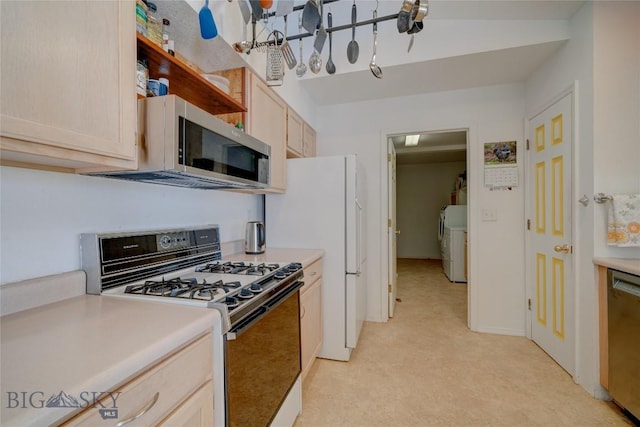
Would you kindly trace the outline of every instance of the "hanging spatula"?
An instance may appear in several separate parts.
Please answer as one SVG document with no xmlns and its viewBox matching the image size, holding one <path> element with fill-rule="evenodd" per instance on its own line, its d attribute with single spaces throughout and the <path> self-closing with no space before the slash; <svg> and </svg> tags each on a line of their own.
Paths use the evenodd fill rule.
<svg viewBox="0 0 640 427">
<path fill-rule="evenodd" d="M 264 13 L 263 8 L 259 0 L 249 0 L 249 2 L 251 6 L 253 17 L 256 21 L 260 21 L 262 19 L 263 13 Z"/>
<path fill-rule="evenodd" d="M 238 0 L 238 4 L 245 24 L 246 25 L 250 22 L 251 18 L 251 11 L 249 5 L 246 0 Z"/>
<path fill-rule="evenodd" d="M 287 40 L 287 15 L 284 15 L 284 30 L 283 41 L 281 45 L 281 49 L 282 55 L 289 69 L 293 69 L 297 65 L 297 61 L 294 53 L 290 45 Z"/>
<path fill-rule="evenodd" d="M 314 43 L 314 47 L 318 53 L 321 53 L 327 38 L 327 33 L 325 28 L 324 28 L 322 15 L 323 11 L 322 0 L 319 0 L 319 11 L 320 15 L 319 26 Z"/>
<path fill-rule="evenodd" d="M 303 9 L 302 14 L 302 25 L 305 30 L 310 33 L 313 34 L 320 22 L 320 14 L 317 6 L 313 0 L 308 0 Z"/>
<path fill-rule="evenodd" d="M 293 12 L 294 5 L 294 1 L 292 0 L 278 0 L 276 9 L 275 16 L 284 16 L 288 15 L 292 12 Z"/>
<path fill-rule="evenodd" d="M 211 39 L 216 37 L 218 33 L 216 25 L 211 11 L 208 6 L 209 4 L 209 0 L 205 0 L 205 4 L 201 9 L 199 13 L 199 18 L 201 35 L 203 39 Z"/>
</svg>

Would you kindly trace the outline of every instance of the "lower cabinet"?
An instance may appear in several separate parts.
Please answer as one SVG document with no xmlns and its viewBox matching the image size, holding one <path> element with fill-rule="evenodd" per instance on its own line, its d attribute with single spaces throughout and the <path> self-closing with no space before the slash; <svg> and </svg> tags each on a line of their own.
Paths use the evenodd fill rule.
<svg viewBox="0 0 640 427">
<path fill-rule="evenodd" d="M 213 382 L 209 381 L 184 402 L 184 403 L 163 420 L 159 425 L 169 427 L 200 427 L 211 426 L 213 423 Z"/>
<path fill-rule="evenodd" d="M 319 352 L 323 340 L 322 317 L 322 260 L 320 259 L 304 269 L 305 284 L 301 290 L 300 297 L 301 345 L 302 375 L 303 382 L 309 372 Z"/>
<path fill-rule="evenodd" d="M 167 357 L 112 393 L 116 398 L 107 397 L 98 404 L 88 408 L 63 425 L 68 426 L 109 426 L 119 423 L 124 425 L 135 420 L 139 425 L 195 426 L 213 426 L 213 397 L 212 376 L 213 347 L 212 334 L 209 333 L 175 353 Z M 100 409 L 112 409 L 118 413 L 112 418 L 103 419 Z M 199 369 L 192 369 L 195 365 Z"/>
</svg>

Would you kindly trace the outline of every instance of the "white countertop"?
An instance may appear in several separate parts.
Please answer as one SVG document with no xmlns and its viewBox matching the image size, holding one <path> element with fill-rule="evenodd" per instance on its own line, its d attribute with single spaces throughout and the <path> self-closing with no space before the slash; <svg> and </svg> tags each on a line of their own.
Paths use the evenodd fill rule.
<svg viewBox="0 0 640 427">
<path fill-rule="evenodd" d="M 304 268 L 321 258 L 324 254 L 324 250 L 320 249 L 305 249 L 283 248 L 273 248 L 267 247 L 263 254 L 254 255 L 241 253 L 225 256 L 225 260 L 243 261 L 256 263 L 269 262 L 298 262 L 302 264 Z"/>
<path fill-rule="evenodd" d="M 640 275 L 640 259 L 614 258 L 597 257 L 593 259 L 594 264 L 614 269 L 636 275 Z"/>
<path fill-rule="evenodd" d="M 211 330 L 221 322 L 218 310 L 189 306 L 141 301 L 105 296 L 82 295 L 65 300 L 1 317 L 1 362 L 2 425 L 48 425 L 81 410 L 81 408 L 32 408 L 28 398 L 34 392 L 34 405 L 62 391 L 76 397 L 83 391 L 112 391 L 143 371 L 150 365 L 197 337 Z M 26 408 L 7 408 L 10 391 L 21 399 L 23 391 L 27 393 Z"/>
</svg>

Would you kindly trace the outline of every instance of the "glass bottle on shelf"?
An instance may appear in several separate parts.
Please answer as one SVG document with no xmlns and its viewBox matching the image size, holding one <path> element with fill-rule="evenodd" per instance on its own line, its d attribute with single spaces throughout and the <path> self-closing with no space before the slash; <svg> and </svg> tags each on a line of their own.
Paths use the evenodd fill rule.
<svg viewBox="0 0 640 427">
<path fill-rule="evenodd" d="M 162 25 L 160 21 L 157 16 L 157 8 L 156 4 L 152 2 L 147 3 L 148 8 L 147 19 L 147 37 L 150 41 L 159 46 L 162 46 L 163 35 L 162 32 Z"/>
</svg>

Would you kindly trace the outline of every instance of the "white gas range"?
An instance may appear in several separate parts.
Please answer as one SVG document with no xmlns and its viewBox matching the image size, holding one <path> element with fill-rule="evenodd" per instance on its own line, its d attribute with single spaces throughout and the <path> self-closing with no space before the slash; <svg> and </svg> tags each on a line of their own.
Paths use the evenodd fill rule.
<svg viewBox="0 0 640 427">
<path fill-rule="evenodd" d="M 304 283 L 302 265 L 295 262 L 270 263 L 222 262 L 218 226 L 211 225 L 206 227 L 126 233 L 85 234 L 81 236 L 83 270 L 87 273 L 87 293 L 124 298 L 140 298 L 152 301 L 212 308 L 220 311 L 223 320 L 224 348 L 219 357 L 224 357 L 224 387 L 225 425 L 269 425 L 278 414 L 278 410 L 291 401 L 292 390 L 299 390 L 294 393 L 295 406 L 301 404 L 299 397 L 300 354 L 299 291 Z M 252 396 L 261 396 L 257 400 L 252 398 L 250 408 L 246 404 L 249 389 Z"/>
</svg>

